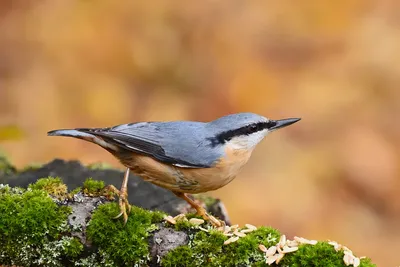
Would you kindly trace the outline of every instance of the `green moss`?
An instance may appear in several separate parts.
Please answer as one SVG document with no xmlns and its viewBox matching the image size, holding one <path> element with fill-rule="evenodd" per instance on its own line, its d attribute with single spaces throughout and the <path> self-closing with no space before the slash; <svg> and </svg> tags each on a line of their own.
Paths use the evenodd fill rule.
<svg viewBox="0 0 400 267">
<path fill-rule="evenodd" d="M 106 163 L 100 162 L 94 162 L 96 163 L 92 163 L 86 166 L 88 169 L 95 170 L 100 170 L 115 169 L 112 165 Z"/>
<path fill-rule="evenodd" d="M 162 266 L 167 267 L 187 266 L 191 266 L 193 262 L 194 257 L 192 249 L 187 245 L 185 245 L 177 248 L 165 255 L 162 260 Z"/>
<path fill-rule="evenodd" d="M 178 231 L 187 230 L 192 229 L 190 228 L 194 228 L 194 225 L 187 220 L 177 220 L 176 224 L 174 225 L 174 229 Z"/>
<path fill-rule="evenodd" d="M 138 265 L 143 264 L 149 259 L 149 253 L 147 239 L 150 232 L 157 229 L 155 223 L 161 222 L 165 214 L 158 212 L 152 212 L 133 206 L 126 225 L 125 226 L 122 219 L 113 219 L 119 212 L 119 206 L 115 203 L 108 203 L 99 207 L 94 213 L 87 229 L 87 237 L 106 254 L 105 255 L 118 266 L 122 266 L 136 264 Z"/>
<path fill-rule="evenodd" d="M 343 251 L 336 252 L 334 248 L 326 242 L 319 242 L 315 245 L 300 245 L 298 250 L 296 252 L 287 254 L 284 257 L 281 262 L 284 267 L 286 265 L 296 267 L 308 266 L 341 267 L 339 266 L 346 267 L 346 266 L 343 260 L 344 255 Z M 371 263 L 369 259 L 362 259 L 360 266 L 365 267 L 371 267 L 376 266 Z"/>
<path fill-rule="evenodd" d="M 73 195 L 77 194 L 82 191 L 82 187 L 78 187 L 76 188 L 72 190 L 71 190 L 69 194 L 71 195 L 69 196 L 75 196 Z"/>
<path fill-rule="evenodd" d="M 64 245 L 67 241 L 59 236 L 68 230 L 66 223 L 67 215 L 71 212 L 70 208 L 63 206 L 57 206 L 45 191 L 34 189 L 23 190 L 19 189 L 8 189 L 2 188 L 0 195 L 0 260 L 1 264 L 30 266 L 34 265 L 47 266 L 63 266 L 59 258 L 66 254 Z"/>
<path fill-rule="evenodd" d="M 90 178 L 86 179 L 83 185 L 83 191 L 84 193 L 89 195 L 98 196 L 100 195 L 102 190 L 105 186 L 105 183 L 102 181 L 94 180 L 93 178 Z"/>
<path fill-rule="evenodd" d="M 202 231 L 197 232 L 189 243 L 189 245 L 180 247 L 170 252 L 163 258 L 162 263 L 163 266 L 242 266 L 241 265 L 245 266 L 258 263 L 265 263 L 264 255 L 258 248 L 259 244 L 263 244 L 267 247 L 276 244 L 280 236 L 279 232 L 274 229 L 265 227 L 260 227 L 260 228 L 235 242 L 224 246 L 223 244 L 227 237 L 215 230 L 211 230 L 209 233 Z"/>
<path fill-rule="evenodd" d="M 54 177 L 46 177 L 48 178 L 44 178 L 38 179 L 36 183 L 30 184 L 28 188 L 32 189 L 33 190 L 43 190 L 47 192 L 49 194 L 58 198 L 62 198 L 66 196 L 68 192 L 67 187 L 62 181 L 61 178 L 57 177 L 53 178 Z"/>
</svg>

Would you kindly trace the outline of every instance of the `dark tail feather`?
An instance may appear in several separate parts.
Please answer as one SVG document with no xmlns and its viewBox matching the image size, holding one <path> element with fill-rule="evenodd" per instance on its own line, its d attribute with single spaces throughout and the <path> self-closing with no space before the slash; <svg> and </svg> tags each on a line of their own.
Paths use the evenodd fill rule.
<svg viewBox="0 0 400 267">
<path fill-rule="evenodd" d="M 72 137 L 80 139 L 94 143 L 108 150 L 118 151 L 118 147 L 106 141 L 100 137 L 90 133 L 87 130 L 89 129 L 60 129 L 58 130 L 54 130 L 47 133 L 48 136 L 63 136 Z"/>
</svg>

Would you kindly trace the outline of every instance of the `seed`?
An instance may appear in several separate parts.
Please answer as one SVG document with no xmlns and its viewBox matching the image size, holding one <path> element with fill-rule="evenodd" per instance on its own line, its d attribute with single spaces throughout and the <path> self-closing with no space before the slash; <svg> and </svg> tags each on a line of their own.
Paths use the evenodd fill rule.
<svg viewBox="0 0 400 267">
<path fill-rule="evenodd" d="M 355 257 L 353 261 L 353 265 L 354 267 L 358 267 L 360 264 L 360 259 L 356 257 Z"/>
<path fill-rule="evenodd" d="M 200 225 L 204 223 L 205 221 L 202 219 L 194 218 L 192 218 L 188 221 L 191 223 L 195 225 Z"/>
<path fill-rule="evenodd" d="M 343 260 L 346 265 L 347 266 L 348 266 L 354 263 L 354 256 L 352 254 L 346 253 L 345 254 L 343 258 Z"/>
<path fill-rule="evenodd" d="M 286 243 L 287 246 L 292 247 L 296 247 L 300 244 L 296 241 L 294 240 L 287 240 Z"/>
<path fill-rule="evenodd" d="M 231 237 L 224 242 L 224 245 L 227 245 L 231 243 L 235 242 L 240 238 L 236 236 L 233 236 Z"/>
<path fill-rule="evenodd" d="M 315 240 L 310 240 L 300 237 L 295 236 L 294 239 L 296 241 L 300 243 L 301 244 L 306 244 L 315 245 L 319 242 Z"/>
<path fill-rule="evenodd" d="M 202 227 L 199 227 L 199 229 L 205 232 L 209 232 L 210 231 Z"/>
<path fill-rule="evenodd" d="M 263 245 L 261 244 L 258 246 L 261 251 L 265 253 L 267 252 L 267 248 Z"/>
<path fill-rule="evenodd" d="M 247 235 L 245 233 L 239 232 L 237 230 L 233 232 L 233 234 L 239 237 L 244 237 Z"/>
<path fill-rule="evenodd" d="M 266 256 L 272 256 L 276 253 L 277 249 L 277 247 L 275 246 L 271 246 L 271 247 L 267 249 Z"/>
<path fill-rule="evenodd" d="M 254 231 L 256 229 L 243 229 L 241 230 L 240 231 L 240 232 L 245 233 L 249 233 Z"/>
<path fill-rule="evenodd" d="M 286 236 L 285 235 L 281 235 L 280 239 L 277 245 L 279 247 L 283 247 L 286 243 Z"/>
<path fill-rule="evenodd" d="M 266 263 L 269 265 L 273 264 L 277 259 L 278 258 L 278 254 L 276 255 L 270 256 L 266 258 Z"/>
<path fill-rule="evenodd" d="M 171 216 L 167 215 L 169 216 L 164 217 L 164 220 L 170 223 L 175 225 L 176 224 L 176 220 Z"/>
<path fill-rule="evenodd" d="M 282 253 L 285 253 L 283 254 L 293 252 L 298 250 L 298 247 L 289 247 L 285 245 L 282 250 Z"/>
<path fill-rule="evenodd" d="M 239 228 L 239 226 L 240 225 L 236 224 L 229 227 L 233 230 Z"/>
<path fill-rule="evenodd" d="M 245 224 L 245 226 L 246 228 L 255 230 L 258 228 L 256 226 L 249 224 Z"/>
<path fill-rule="evenodd" d="M 187 221 L 187 219 L 185 215 L 186 214 L 180 214 L 172 218 L 175 219 L 177 221 L 184 220 L 182 221 Z"/>
<path fill-rule="evenodd" d="M 284 254 L 278 254 L 276 261 L 276 264 L 278 264 L 284 256 Z"/>
</svg>

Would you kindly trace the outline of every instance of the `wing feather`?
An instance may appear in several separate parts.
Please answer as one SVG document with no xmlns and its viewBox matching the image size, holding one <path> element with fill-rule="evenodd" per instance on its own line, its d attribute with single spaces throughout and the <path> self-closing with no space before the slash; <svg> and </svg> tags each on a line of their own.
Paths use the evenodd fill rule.
<svg viewBox="0 0 400 267">
<path fill-rule="evenodd" d="M 147 123 L 125 124 L 110 128 L 98 129 L 79 129 L 80 131 L 89 132 L 112 142 L 116 145 L 124 149 L 150 156 L 162 162 L 184 168 L 207 168 L 212 166 L 219 156 L 211 152 L 207 147 L 201 146 L 202 137 L 195 134 L 196 130 L 200 125 L 193 126 L 189 121 L 185 128 L 181 126 L 183 122 L 155 123 Z"/>
</svg>

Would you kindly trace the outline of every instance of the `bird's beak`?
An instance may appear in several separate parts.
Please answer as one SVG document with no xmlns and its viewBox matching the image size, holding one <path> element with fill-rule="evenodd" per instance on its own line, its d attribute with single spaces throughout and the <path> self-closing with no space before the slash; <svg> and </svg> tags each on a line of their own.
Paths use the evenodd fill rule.
<svg viewBox="0 0 400 267">
<path fill-rule="evenodd" d="M 297 121 L 302 120 L 299 118 L 287 118 L 289 119 L 273 120 L 269 121 L 271 122 L 275 122 L 275 126 L 274 124 L 273 126 L 268 128 L 269 131 L 273 131 L 290 125 L 297 122 Z"/>
</svg>

